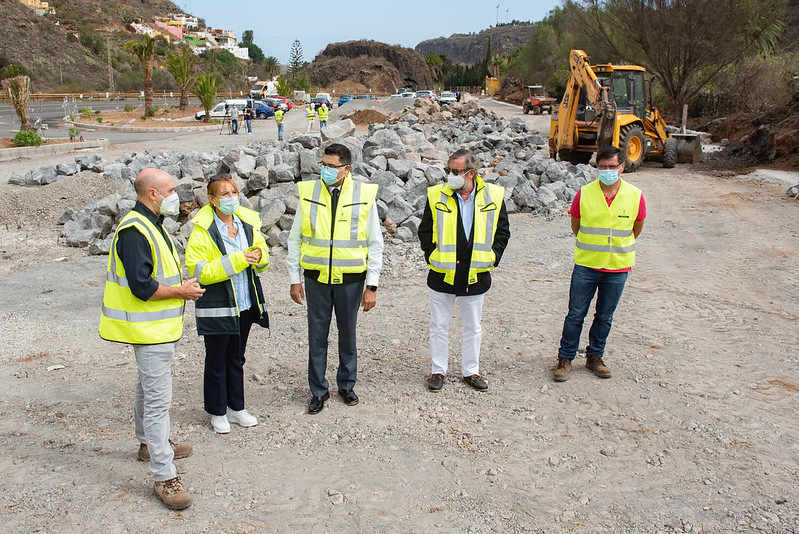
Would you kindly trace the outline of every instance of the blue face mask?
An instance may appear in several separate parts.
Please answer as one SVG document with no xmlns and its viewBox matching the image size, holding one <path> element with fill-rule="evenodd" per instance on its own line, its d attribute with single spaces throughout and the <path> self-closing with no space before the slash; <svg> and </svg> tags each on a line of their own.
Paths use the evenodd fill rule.
<svg viewBox="0 0 799 534">
<path fill-rule="evenodd" d="M 598 177 L 601 182 L 606 185 L 609 186 L 613 185 L 619 178 L 619 169 L 611 169 L 609 170 L 598 170 Z"/>
<path fill-rule="evenodd" d="M 321 166 L 321 178 L 326 185 L 332 185 L 339 181 L 338 174 L 338 169 L 333 168 L 325 166 Z"/>
<path fill-rule="evenodd" d="M 240 204 L 238 197 L 232 197 L 228 198 L 220 199 L 219 210 L 223 213 L 227 215 L 233 214 L 239 206 Z"/>
</svg>

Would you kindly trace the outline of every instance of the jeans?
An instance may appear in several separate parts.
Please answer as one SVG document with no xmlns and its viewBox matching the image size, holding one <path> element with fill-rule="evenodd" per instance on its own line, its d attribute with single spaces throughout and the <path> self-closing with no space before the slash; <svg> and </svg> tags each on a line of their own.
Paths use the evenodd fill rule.
<svg viewBox="0 0 799 534">
<path fill-rule="evenodd" d="M 320 120 L 320 130 L 326 127 L 328 121 L 326 120 Z"/>
<path fill-rule="evenodd" d="M 278 130 L 278 140 L 283 140 L 284 130 L 284 125 L 283 123 L 279 123 L 277 126 Z"/>
<path fill-rule="evenodd" d="M 231 127 L 233 135 L 238 133 L 238 119 L 231 119 Z"/>
<path fill-rule="evenodd" d="M 138 370 L 134 406 L 134 415 L 135 435 L 140 442 L 147 445 L 150 455 L 150 469 L 156 481 L 170 480 L 176 476 L 176 469 L 173 463 L 173 451 L 169 443 L 170 425 L 170 409 L 172 398 L 172 382 L 171 369 L 176 343 L 165 343 L 153 345 L 133 345 Z"/>
<path fill-rule="evenodd" d="M 564 322 L 558 357 L 571 360 L 575 358 L 578 348 L 584 320 L 588 312 L 593 297 L 597 293 L 596 312 L 589 333 L 589 343 L 586 349 L 586 355 L 603 357 L 607 338 L 611 329 L 613 315 L 621 297 L 628 274 L 628 272 L 619 272 L 613 273 L 603 272 L 579 265 L 575 265 L 571 279 L 569 298 L 569 310 Z"/>
<path fill-rule="evenodd" d="M 479 373 L 479 359 L 482 335 L 481 322 L 482 310 L 485 294 L 457 297 L 453 294 L 438 292 L 430 288 L 430 327 L 429 342 L 432 364 L 432 374 L 447 375 L 449 351 L 448 337 L 449 327 L 452 319 L 455 300 L 459 301 L 462 327 L 462 347 L 461 372 L 464 377 Z"/>
<path fill-rule="evenodd" d="M 252 119 L 246 119 L 246 124 L 248 133 L 252 133 Z"/>
</svg>

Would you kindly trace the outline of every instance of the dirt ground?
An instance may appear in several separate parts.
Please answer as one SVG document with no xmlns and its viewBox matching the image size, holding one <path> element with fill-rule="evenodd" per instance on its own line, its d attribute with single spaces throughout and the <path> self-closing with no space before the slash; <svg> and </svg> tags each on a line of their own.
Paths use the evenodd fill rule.
<svg viewBox="0 0 799 534">
<path fill-rule="evenodd" d="M 183 512 L 169 512 L 154 498 L 148 466 L 137 461 L 131 409 L 136 369 L 131 348 L 101 341 L 96 333 L 107 260 L 59 245 L 57 220 L 68 185 L 23 189 L 4 184 L 9 172 L 42 162 L 0 163 L 0 255 L 0 317 L 5 331 L 0 353 L 0 444 L 0 519 L 6 532 L 529 532 L 542 533 L 799 532 L 799 333 L 799 203 L 785 195 L 786 184 L 685 165 L 667 171 L 649 163 L 627 179 L 644 190 L 648 212 L 634 268 L 617 311 L 605 360 L 614 376 L 604 381 L 587 372 L 579 355 L 568 383 L 554 383 L 551 375 L 568 298 L 573 246 L 568 215 L 511 214 L 512 237 L 485 303 L 481 370 L 491 389 L 481 394 L 458 380 L 460 323 L 457 314 L 451 330 L 451 372 L 441 393 L 428 393 L 428 295 L 423 258 L 418 244 L 387 243 L 376 309 L 359 316 L 359 405 L 347 408 L 334 393 L 320 415 L 308 416 L 306 311 L 290 301 L 284 250 L 273 249 L 270 269 L 262 276 L 273 329 L 255 331 L 249 341 L 245 391 L 247 408 L 260 419 L 258 426 L 217 436 L 202 408 L 203 345 L 194 328 L 194 305 L 187 305 L 186 329 L 173 370 L 172 438 L 194 443 L 194 455 L 176 462 L 195 504 Z M 546 128 L 548 117 L 524 116 L 519 108 L 492 104 L 494 111 Z M 201 132 L 180 143 L 195 147 L 219 142 L 219 136 Z M 44 199 L 60 199 L 58 209 L 38 213 L 30 207 Z M 334 378 L 336 341 L 332 334 L 329 379 Z M 75 197 L 75 209 L 85 206 L 89 192 Z"/>
</svg>

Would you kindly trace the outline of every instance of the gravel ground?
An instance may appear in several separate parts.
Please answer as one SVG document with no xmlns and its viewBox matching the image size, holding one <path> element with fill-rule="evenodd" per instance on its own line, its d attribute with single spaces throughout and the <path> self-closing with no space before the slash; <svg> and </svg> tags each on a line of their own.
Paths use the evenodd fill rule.
<svg viewBox="0 0 799 534">
<path fill-rule="evenodd" d="M 202 407 L 203 347 L 194 329 L 193 306 L 187 306 L 187 325 L 174 367 L 173 439 L 194 443 L 194 455 L 176 463 L 196 503 L 184 512 L 169 512 L 154 498 L 148 467 L 136 461 L 131 408 L 136 367 L 130 347 L 103 342 L 96 335 L 106 259 L 59 245 L 56 220 L 66 205 L 78 208 L 109 190 L 101 177 L 82 176 L 33 190 L 0 185 L 0 317 L 6 334 L 0 352 L 0 435 L 6 452 L 0 459 L 0 515 L 6 532 L 336 532 L 608 532 L 619 533 L 732 532 L 799 532 L 799 422 L 799 339 L 796 327 L 799 316 L 799 205 L 772 181 L 698 171 L 683 164 L 670 171 L 648 164 L 628 179 L 643 189 L 650 214 L 638 243 L 638 259 L 616 315 L 606 357 L 614 377 L 601 381 L 585 369 L 579 355 L 569 382 L 552 383 L 551 374 L 566 306 L 573 247 L 567 214 L 511 216 L 512 238 L 485 304 L 481 369 L 491 388 L 480 394 L 450 375 L 441 394 L 426 392 L 428 307 L 424 265 L 419 244 L 388 243 L 376 309 L 360 316 L 358 406 L 346 407 L 335 394 L 318 416 L 307 416 L 305 309 L 290 302 L 284 250 L 274 249 L 270 269 L 262 277 L 274 329 L 255 331 L 250 340 L 246 376 L 247 408 L 261 420 L 258 426 L 216 436 Z M 457 372 L 460 322 L 455 312 L 450 366 Z M 0 178 L 17 169 L 43 163 L 34 161 L 0 164 Z M 519 109 L 494 104 L 497 113 L 526 118 Z M 191 147 L 220 141 L 198 132 Z"/>
</svg>

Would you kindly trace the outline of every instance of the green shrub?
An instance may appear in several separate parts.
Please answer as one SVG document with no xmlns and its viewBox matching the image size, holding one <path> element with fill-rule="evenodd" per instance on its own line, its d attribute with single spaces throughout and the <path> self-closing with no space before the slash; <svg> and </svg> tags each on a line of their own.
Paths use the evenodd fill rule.
<svg viewBox="0 0 799 534">
<path fill-rule="evenodd" d="M 69 137 L 70 140 L 74 140 L 80 136 L 80 130 L 73 126 L 69 129 L 68 133 Z"/>
<path fill-rule="evenodd" d="M 99 115 L 101 112 L 101 110 L 96 110 L 94 111 L 95 115 Z"/>
<path fill-rule="evenodd" d="M 98 123 L 102 123 L 103 121 L 103 120 L 102 116 L 98 116 L 95 118 Z"/>
<path fill-rule="evenodd" d="M 42 144 L 42 138 L 33 130 L 22 130 L 16 133 L 13 140 L 15 145 L 20 146 L 38 146 Z"/>
<path fill-rule="evenodd" d="M 136 109 L 136 106 L 135 106 L 131 104 L 126 104 L 124 108 L 124 111 L 132 111 Z"/>
<path fill-rule="evenodd" d="M 88 108 L 81 108 L 79 111 L 79 113 L 87 117 L 91 115 L 91 110 Z"/>
</svg>

